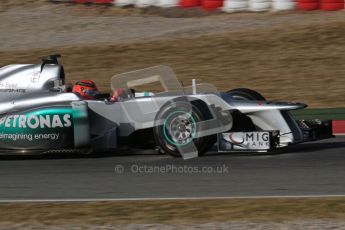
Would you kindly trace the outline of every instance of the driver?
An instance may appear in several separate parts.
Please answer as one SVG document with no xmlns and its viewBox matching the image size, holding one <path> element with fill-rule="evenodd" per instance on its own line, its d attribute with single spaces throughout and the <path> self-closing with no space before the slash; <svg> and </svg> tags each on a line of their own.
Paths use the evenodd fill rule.
<svg viewBox="0 0 345 230">
<path fill-rule="evenodd" d="M 89 80 L 80 80 L 75 83 L 72 89 L 72 92 L 78 95 L 84 99 L 93 100 L 98 93 L 99 95 L 99 92 L 96 85 L 93 81 Z"/>
</svg>

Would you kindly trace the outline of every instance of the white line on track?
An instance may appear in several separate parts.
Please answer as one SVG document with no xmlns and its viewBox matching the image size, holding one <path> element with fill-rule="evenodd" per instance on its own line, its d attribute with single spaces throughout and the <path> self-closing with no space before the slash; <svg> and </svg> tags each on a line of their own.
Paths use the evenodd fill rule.
<svg viewBox="0 0 345 230">
<path fill-rule="evenodd" d="M 232 199 L 266 199 L 289 198 L 339 198 L 344 197 L 345 199 L 345 194 L 338 194 L 336 195 L 298 195 L 276 196 L 240 196 L 218 197 L 179 197 L 157 198 L 97 198 L 91 199 L 93 198 L 87 199 L 89 198 L 81 199 L 0 199 L 0 203 L 36 203 L 59 202 L 96 202 L 119 201 L 163 201 L 186 200 L 209 200 Z"/>
</svg>

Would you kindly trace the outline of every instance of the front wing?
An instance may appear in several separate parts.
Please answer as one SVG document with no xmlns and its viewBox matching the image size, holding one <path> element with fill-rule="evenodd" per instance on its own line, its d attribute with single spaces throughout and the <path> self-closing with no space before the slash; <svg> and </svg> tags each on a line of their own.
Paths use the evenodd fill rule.
<svg viewBox="0 0 345 230">
<path fill-rule="evenodd" d="M 281 134 L 278 130 L 268 130 L 264 131 L 240 132 L 227 132 L 218 134 L 218 139 L 217 144 L 219 152 L 236 152 L 240 151 L 249 152 L 264 152 L 273 151 L 286 146 L 280 144 L 280 138 L 285 134 Z M 297 122 L 299 126 L 303 133 L 303 140 L 297 143 L 320 140 L 334 137 L 332 133 L 332 121 L 308 120 L 299 120 Z"/>
</svg>

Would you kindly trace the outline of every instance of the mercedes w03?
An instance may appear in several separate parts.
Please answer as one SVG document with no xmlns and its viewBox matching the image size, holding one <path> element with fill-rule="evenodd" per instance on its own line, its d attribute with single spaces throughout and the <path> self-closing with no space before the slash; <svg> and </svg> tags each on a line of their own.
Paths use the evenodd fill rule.
<svg viewBox="0 0 345 230">
<path fill-rule="evenodd" d="M 183 86 L 168 66 L 157 66 L 113 76 L 111 80 L 112 93 L 100 93 L 92 80 L 82 80 L 72 85 L 66 83 L 64 68 L 58 61 L 59 55 L 50 55 L 37 64 L 14 64 L 0 68 L 0 154 L 22 154 L 64 152 L 79 152 L 83 153 L 114 152 L 124 147 L 156 148 L 159 152 L 181 157 L 185 159 L 200 156 L 212 149 L 225 152 L 247 151 L 252 152 L 273 151 L 303 142 L 332 137 L 331 122 L 316 120 L 306 121 L 293 119 L 291 110 L 304 109 L 307 105 L 300 103 L 270 101 L 254 90 L 243 88 L 229 90 L 228 92 L 220 92 L 211 84 L 197 84 L 195 79 L 189 87 Z M 156 83 L 162 91 L 140 91 L 141 87 Z"/>
</svg>

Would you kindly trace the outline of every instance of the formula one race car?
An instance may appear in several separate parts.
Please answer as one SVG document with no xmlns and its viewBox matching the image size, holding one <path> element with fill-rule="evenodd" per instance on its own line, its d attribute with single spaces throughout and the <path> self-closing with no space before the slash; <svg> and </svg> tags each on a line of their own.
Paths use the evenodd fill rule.
<svg viewBox="0 0 345 230">
<path fill-rule="evenodd" d="M 181 156 L 185 159 L 202 155 L 216 144 L 219 151 L 268 151 L 307 141 L 332 137 L 332 128 L 330 123 L 316 120 L 310 121 L 295 121 L 289 111 L 306 108 L 305 104 L 268 101 L 260 94 L 252 90 L 243 88 L 231 90 L 225 93 L 218 92 L 214 85 L 193 83 L 191 87 L 183 87 L 169 67 L 158 66 L 113 76 L 111 82 L 112 94 L 99 93 L 94 83 L 88 80 L 79 81 L 73 86 L 65 84 L 65 75 L 63 66 L 58 63 L 59 55 L 51 55 L 41 60 L 40 64 L 11 65 L 0 68 L 0 150 L 2 154 L 23 154 L 37 152 L 43 153 L 73 151 L 86 153 L 95 152 L 115 151 L 123 146 L 148 146 L 157 148 L 162 152 L 175 156 Z M 164 92 L 137 92 L 143 85 L 159 83 Z"/>
</svg>

